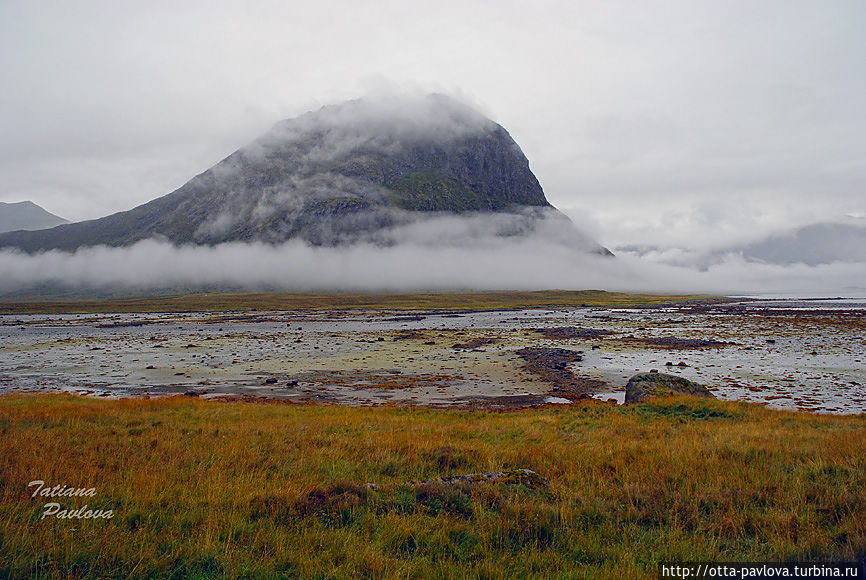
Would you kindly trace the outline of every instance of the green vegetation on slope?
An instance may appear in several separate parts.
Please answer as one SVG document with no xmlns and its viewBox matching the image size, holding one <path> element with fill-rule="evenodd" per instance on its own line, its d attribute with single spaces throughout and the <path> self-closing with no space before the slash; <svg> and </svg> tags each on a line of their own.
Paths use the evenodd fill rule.
<svg viewBox="0 0 866 580">
<path fill-rule="evenodd" d="M 624 408 L 599 403 L 504 413 L 211 402 L 183 398 L 111 401 L 55 396 L 0 396 L 0 576 L 87 577 L 420 577 L 655 577 L 659 561 L 852 560 L 866 556 L 866 455 L 866 416 L 818 416 L 713 400 L 677 399 Z M 39 479 L 50 485 L 96 488 L 93 498 L 58 498 L 63 507 L 114 510 L 111 520 L 40 519 L 48 498 L 31 498 L 27 483 Z M 551 481 L 548 489 L 517 483 L 409 488 L 399 483 L 441 476 L 529 468 Z M 369 490 L 367 482 L 392 485 Z"/>
<path fill-rule="evenodd" d="M 472 184 L 467 182 L 461 182 L 439 172 L 418 170 L 410 173 L 394 181 L 391 185 L 393 192 L 392 201 L 397 207 L 408 210 L 425 211 L 449 211 L 458 212 L 487 210 L 491 209 L 482 195 L 473 190 Z"/>
</svg>

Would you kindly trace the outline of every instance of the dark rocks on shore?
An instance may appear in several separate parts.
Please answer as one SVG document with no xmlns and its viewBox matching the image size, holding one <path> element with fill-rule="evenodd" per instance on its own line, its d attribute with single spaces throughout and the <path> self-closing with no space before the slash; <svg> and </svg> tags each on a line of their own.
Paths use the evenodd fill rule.
<svg viewBox="0 0 866 580">
<path fill-rule="evenodd" d="M 477 339 L 472 339 L 464 343 L 456 343 L 451 346 L 452 349 L 457 350 L 474 350 L 486 345 L 491 344 L 498 340 L 494 338 L 475 338 Z"/>
<path fill-rule="evenodd" d="M 728 342 L 712 340 L 682 338 L 674 337 L 660 337 L 636 338 L 630 335 L 625 339 L 646 344 L 652 346 L 669 349 L 695 349 L 713 347 L 720 347 L 729 346 L 733 344 Z"/>
<path fill-rule="evenodd" d="M 657 373 L 642 373 L 632 376 L 626 386 L 625 404 L 643 402 L 652 397 L 669 396 L 681 394 L 709 398 L 714 398 L 713 394 L 704 386 L 678 376 L 655 372 Z"/>
<path fill-rule="evenodd" d="M 552 384 L 553 388 L 549 394 L 557 396 L 566 396 L 572 399 L 579 398 L 585 398 L 594 392 L 607 386 L 606 382 L 575 374 L 569 368 L 570 364 L 583 361 L 583 357 L 575 351 L 559 348 L 525 347 L 514 352 L 525 361 L 524 368 Z"/>
<path fill-rule="evenodd" d="M 568 339 L 591 338 L 598 338 L 614 334 L 609 330 L 573 327 L 552 327 L 550 328 L 538 328 L 534 330 L 547 338 L 554 339 Z"/>
</svg>

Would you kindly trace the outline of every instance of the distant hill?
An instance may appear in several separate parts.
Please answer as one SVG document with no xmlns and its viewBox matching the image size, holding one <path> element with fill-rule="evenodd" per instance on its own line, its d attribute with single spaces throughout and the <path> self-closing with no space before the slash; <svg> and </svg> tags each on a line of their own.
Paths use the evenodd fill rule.
<svg viewBox="0 0 866 580">
<path fill-rule="evenodd" d="M 798 228 L 791 231 L 770 236 L 760 241 L 744 246 L 741 251 L 743 256 L 749 260 L 786 265 L 796 263 L 804 263 L 810 265 L 829 263 L 837 261 L 848 262 L 859 262 L 866 261 L 866 227 L 858 225 L 834 223 L 819 223 Z"/>
<path fill-rule="evenodd" d="M 0 232 L 7 232 L 19 230 L 36 230 L 54 227 L 68 222 L 68 221 L 45 210 L 31 201 L 21 201 L 23 202 L 10 203 L 0 202 Z"/>
<path fill-rule="evenodd" d="M 521 149 L 503 127 L 454 99 L 436 94 L 422 97 L 349 101 L 278 123 L 271 130 L 173 192 L 131 210 L 90 221 L 65 225 L 41 232 L 19 232 L 0 235 L 0 246 L 13 246 L 32 252 L 51 249 L 71 250 L 88 245 L 124 246 L 148 238 L 161 238 L 177 244 L 213 245 L 233 241 L 276 243 L 298 238 L 312 245 L 331 246 L 365 241 L 386 244 L 396 243 L 389 232 L 434 217 L 457 215 L 473 217 L 496 214 L 511 217 L 494 221 L 494 235 L 517 236 L 554 222 L 577 247 L 604 254 L 609 252 L 580 233 L 567 218 L 549 204 Z"/>
<path fill-rule="evenodd" d="M 807 225 L 770 235 L 750 243 L 730 246 L 705 252 L 695 251 L 685 248 L 675 248 L 647 245 L 619 246 L 616 251 L 639 256 L 653 258 L 660 261 L 677 265 L 705 268 L 723 261 L 727 256 L 738 255 L 751 262 L 784 265 L 800 263 L 812 266 L 837 262 L 866 262 L 866 225 L 827 222 Z"/>
</svg>

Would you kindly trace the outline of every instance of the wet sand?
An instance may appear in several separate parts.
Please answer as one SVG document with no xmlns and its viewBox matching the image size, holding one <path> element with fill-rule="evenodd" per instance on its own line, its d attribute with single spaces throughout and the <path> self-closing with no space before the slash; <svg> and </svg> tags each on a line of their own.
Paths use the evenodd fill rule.
<svg viewBox="0 0 866 580">
<path fill-rule="evenodd" d="M 866 413 L 866 303 L 838 301 L 816 302 L 747 301 L 608 309 L 584 307 L 478 311 L 316 310 L 240 312 L 0 315 L 0 392 L 62 391 L 109 397 L 185 394 L 190 396 L 264 398 L 301 402 L 322 401 L 356 405 L 403 404 L 507 408 L 569 402 L 587 396 L 623 402 L 625 382 L 634 374 L 655 369 L 707 384 L 720 399 L 760 402 L 775 407 L 837 413 Z"/>
</svg>

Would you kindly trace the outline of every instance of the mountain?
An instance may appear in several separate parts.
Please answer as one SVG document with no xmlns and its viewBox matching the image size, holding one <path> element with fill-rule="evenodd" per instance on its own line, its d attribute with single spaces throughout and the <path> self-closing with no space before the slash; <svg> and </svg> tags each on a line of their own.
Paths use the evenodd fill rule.
<svg viewBox="0 0 866 580">
<path fill-rule="evenodd" d="M 405 231 L 405 226 L 442 216 L 498 215 L 493 228 L 496 235 L 520 235 L 554 224 L 569 231 L 573 245 L 604 254 L 608 252 L 578 232 L 568 219 L 549 204 L 521 149 L 503 127 L 454 99 L 436 94 L 418 98 L 391 98 L 349 101 L 278 123 L 271 130 L 173 192 L 131 210 L 90 221 L 70 224 L 39 232 L 19 232 L 0 235 L 0 246 L 13 246 L 32 252 L 53 249 L 71 250 L 90 245 L 124 246 L 148 238 L 161 238 L 176 244 L 212 245 L 234 241 L 276 243 L 299 238 L 313 245 L 330 246 L 365 241 L 386 244 L 396 243 L 392 232 Z"/>
<path fill-rule="evenodd" d="M 18 230 L 36 230 L 53 227 L 62 224 L 68 223 L 68 221 L 45 210 L 31 201 L 24 201 L 15 203 L 0 202 L 0 232 L 8 232 Z"/>
<path fill-rule="evenodd" d="M 618 252 L 642 257 L 674 265 L 705 269 L 732 256 L 739 256 L 749 262 L 787 266 L 795 264 L 814 266 L 836 262 L 857 263 L 866 261 L 866 226 L 853 223 L 822 222 L 793 228 L 766 236 L 756 241 L 703 251 L 698 251 L 682 248 L 641 245 L 622 246 L 615 248 Z"/>
<path fill-rule="evenodd" d="M 786 265 L 796 263 L 804 263 L 808 265 L 815 265 L 836 262 L 861 262 L 866 260 L 866 227 L 860 225 L 836 223 L 818 223 L 805 226 L 786 232 L 770 236 L 760 241 L 749 244 L 742 248 L 741 253 L 747 260 Z"/>
</svg>

